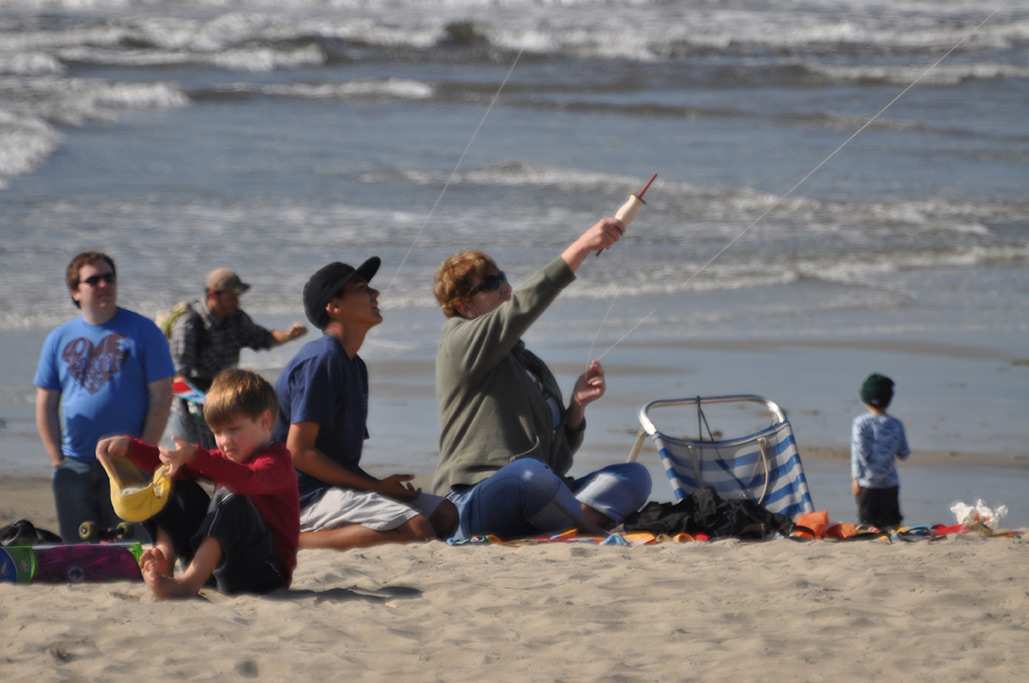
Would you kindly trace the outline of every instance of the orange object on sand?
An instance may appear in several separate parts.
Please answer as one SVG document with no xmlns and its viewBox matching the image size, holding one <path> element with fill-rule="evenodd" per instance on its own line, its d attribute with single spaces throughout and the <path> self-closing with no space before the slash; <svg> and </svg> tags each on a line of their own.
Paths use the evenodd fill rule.
<svg viewBox="0 0 1029 683">
<path fill-rule="evenodd" d="M 847 522 L 842 522 L 830 526 L 825 532 L 824 537 L 841 540 L 845 540 L 854 537 L 859 533 L 857 525 Z"/>
<path fill-rule="evenodd" d="M 812 540 L 823 538 L 829 526 L 829 517 L 827 511 L 814 511 L 816 512 L 804 513 L 795 516 L 793 520 L 795 524 L 803 529 L 795 529 L 792 535 L 802 538 L 808 538 Z"/>
</svg>

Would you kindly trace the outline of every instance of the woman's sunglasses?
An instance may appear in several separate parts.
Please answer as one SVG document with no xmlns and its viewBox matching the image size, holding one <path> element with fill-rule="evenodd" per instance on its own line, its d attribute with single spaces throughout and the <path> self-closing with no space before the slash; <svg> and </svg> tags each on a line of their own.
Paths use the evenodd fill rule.
<svg viewBox="0 0 1029 683">
<path fill-rule="evenodd" d="M 102 274 L 94 275 L 80 281 L 92 287 L 96 287 L 100 282 L 104 282 L 109 285 L 115 282 L 115 273 L 106 273 Z"/>
<path fill-rule="evenodd" d="M 502 270 L 497 273 L 487 276 L 476 286 L 471 291 L 469 296 L 474 296 L 481 292 L 490 292 L 498 290 L 507 280 L 506 275 Z"/>
</svg>

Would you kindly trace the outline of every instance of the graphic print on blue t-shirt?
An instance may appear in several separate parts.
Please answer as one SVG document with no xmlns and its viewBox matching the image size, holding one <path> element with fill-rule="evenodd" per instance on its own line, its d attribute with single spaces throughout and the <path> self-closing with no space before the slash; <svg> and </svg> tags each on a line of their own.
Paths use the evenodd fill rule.
<svg viewBox="0 0 1029 683">
<path fill-rule="evenodd" d="M 318 423 L 319 428 L 314 447 L 339 465 L 353 471 L 358 471 L 364 441 L 368 436 L 366 425 L 368 409 L 368 379 L 366 366 L 360 356 L 348 357 L 339 342 L 333 336 L 325 336 L 305 344 L 281 373 L 275 385 L 279 406 L 279 414 L 273 439 L 285 443 L 290 425 L 308 422 Z M 303 497 L 326 488 L 328 484 L 298 470 L 299 493 Z"/>
<path fill-rule="evenodd" d="M 128 352 L 121 343 L 125 338 L 115 332 L 108 335 L 95 345 L 86 337 L 80 337 L 67 344 L 61 354 L 62 359 L 67 365 L 69 375 L 78 382 L 89 394 L 95 394 L 112 380 L 113 376 L 121 370 L 123 360 Z"/>
</svg>

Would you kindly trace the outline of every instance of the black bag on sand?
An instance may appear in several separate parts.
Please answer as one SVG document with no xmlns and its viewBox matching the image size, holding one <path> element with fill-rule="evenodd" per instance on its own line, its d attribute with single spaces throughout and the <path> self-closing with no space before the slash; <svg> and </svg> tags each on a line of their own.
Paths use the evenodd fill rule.
<svg viewBox="0 0 1029 683">
<path fill-rule="evenodd" d="M 63 543 L 61 537 L 47 530 L 35 527 L 29 520 L 21 519 L 0 529 L 0 546 L 27 546 L 57 544 Z"/>
<path fill-rule="evenodd" d="M 788 536 L 794 525 L 787 517 L 770 512 L 752 500 L 746 499 L 722 500 L 713 489 L 705 488 L 696 491 L 677 503 L 649 503 L 641 510 L 627 517 L 624 522 L 625 531 L 645 531 L 657 534 L 704 533 L 713 538 L 763 539 L 776 533 Z"/>
</svg>

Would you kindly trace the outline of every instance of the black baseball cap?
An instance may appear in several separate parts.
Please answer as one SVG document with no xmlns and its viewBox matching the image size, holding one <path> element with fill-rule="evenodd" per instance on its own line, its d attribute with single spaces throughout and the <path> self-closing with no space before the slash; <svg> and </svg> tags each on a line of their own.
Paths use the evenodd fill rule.
<svg viewBox="0 0 1029 683">
<path fill-rule="evenodd" d="M 374 255 L 356 268 L 341 262 L 333 262 L 321 268 L 310 277 L 303 290 L 303 302 L 306 315 L 310 322 L 320 329 L 324 329 L 329 321 L 325 306 L 355 274 L 370 282 L 381 265 L 381 259 Z"/>
</svg>

